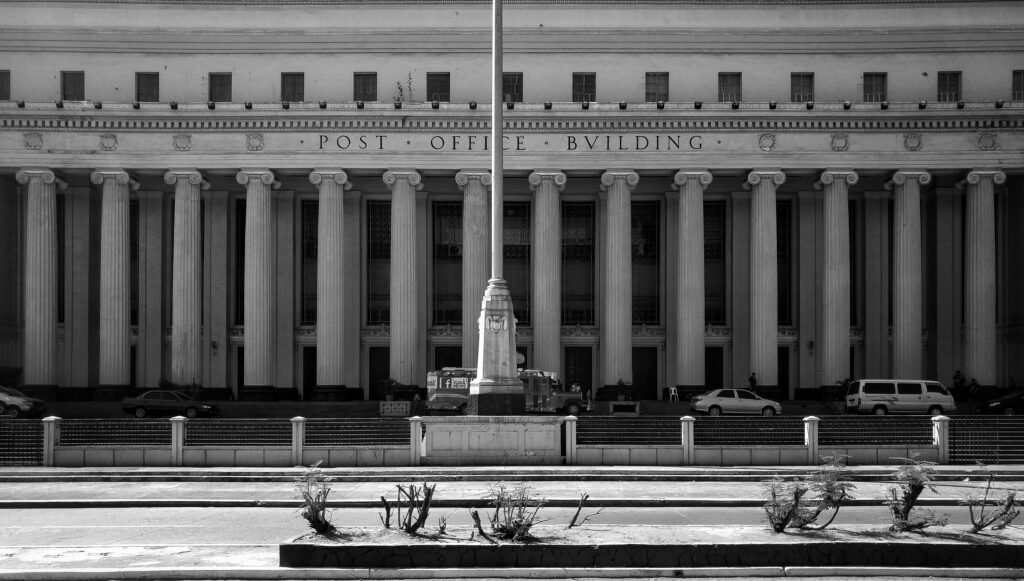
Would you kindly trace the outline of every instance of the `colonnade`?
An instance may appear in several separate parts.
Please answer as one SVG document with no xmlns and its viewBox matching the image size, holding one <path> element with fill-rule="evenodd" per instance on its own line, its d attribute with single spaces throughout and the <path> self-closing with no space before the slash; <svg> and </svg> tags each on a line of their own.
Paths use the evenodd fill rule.
<svg viewBox="0 0 1024 581">
<path fill-rule="evenodd" d="M 61 182 L 51 169 L 19 170 L 16 181 L 27 186 L 24 377 L 27 386 L 56 385 L 57 269 L 55 190 Z M 601 300 L 599 377 L 595 383 L 608 384 L 632 377 L 631 194 L 642 178 L 633 170 L 610 169 L 601 175 L 601 198 L 605 204 L 600 274 Z M 271 169 L 259 168 L 239 170 L 236 181 L 246 188 L 245 254 L 244 259 L 245 390 L 266 391 L 274 388 L 274 235 L 271 192 L 278 183 Z M 1006 182 L 1003 171 L 973 169 L 963 180 L 967 191 L 964 284 L 964 372 L 985 386 L 996 382 L 995 245 L 994 185 Z M 686 168 L 675 173 L 672 184 L 678 195 L 676 255 L 674 349 L 668 356 L 678 385 L 701 386 L 705 381 L 703 192 L 714 179 L 712 171 Z M 127 386 L 129 379 L 128 197 L 136 183 L 125 169 L 99 169 L 90 174 L 93 183 L 102 187 L 100 283 L 99 385 Z M 422 344 L 420 298 L 426 289 L 417 276 L 417 201 L 422 195 L 422 176 L 414 169 L 388 169 L 381 178 L 391 191 L 390 374 L 402 384 L 423 384 L 416 364 Z M 198 170 L 187 168 L 167 171 L 163 180 L 174 187 L 171 380 L 183 384 L 197 383 L 201 375 L 201 285 L 200 190 L 208 186 Z M 920 187 L 932 181 L 925 170 L 898 170 L 889 181 L 894 195 L 892 370 L 897 379 L 922 376 L 922 267 Z M 745 176 L 750 198 L 749 248 L 734 250 L 749 252 L 749 370 L 757 373 L 760 385 L 776 386 L 778 337 L 777 318 L 776 191 L 787 180 L 783 170 L 758 168 Z M 823 190 L 824 232 L 820 358 L 822 384 L 829 385 L 847 376 L 849 349 L 850 276 L 849 187 L 859 183 L 857 171 L 839 168 L 822 171 L 817 185 Z M 345 362 L 340 356 L 347 326 L 342 303 L 344 200 L 351 183 L 342 168 L 313 169 L 308 178 L 319 189 L 317 341 L 317 384 L 323 386 L 341 386 Z M 561 336 L 561 208 L 559 196 L 568 179 L 557 169 L 537 169 L 527 178 L 533 194 L 532 308 L 535 366 L 560 370 Z M 463 231 L 463 362 L 468 366 L 475 364 L 479 305 L 490 269 L 488 171 L 465 168 L 454 177 L 464 196 Z"/>
</svg>

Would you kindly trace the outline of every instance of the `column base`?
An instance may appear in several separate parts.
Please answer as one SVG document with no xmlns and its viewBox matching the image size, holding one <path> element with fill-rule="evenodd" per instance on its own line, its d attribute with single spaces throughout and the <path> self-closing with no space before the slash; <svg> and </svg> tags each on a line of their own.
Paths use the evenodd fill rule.
<svg viewBox="0 0 1024 581">
<path fill-rule="evenodd" d="M 18 389 L 27 396 L 48 401 L 53 401 L 58 399 L 58 386 L 54 385 L 25 385 L 18 388 Z"/>
<path fill-rule="evenodd" d="M 486 393 L 484 394 L 470 394 L 467 409 L 467 415 L 490 416 L 521 415 L 526 415 L 526 398 L 524 393 Z"/>
<path fill-rule="evenodd" d="M 242 385 L 239 390 L 238 401 L 275 401 L 275 387 L 267 385 Z"/>
<path fill-rule="evenodd" d="M 98 385 L 92 393 L 92 399 L 99 401 L 109 401 L 120 400 L 131 395 L 132 388 L 128 385 Z"/>
</svg>

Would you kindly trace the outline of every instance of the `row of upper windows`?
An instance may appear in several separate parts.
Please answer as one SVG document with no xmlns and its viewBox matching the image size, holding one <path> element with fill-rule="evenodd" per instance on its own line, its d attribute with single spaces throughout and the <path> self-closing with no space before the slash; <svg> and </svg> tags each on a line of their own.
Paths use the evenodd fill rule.
<svg viewBox="0 0 1024 581">
<path fill-rule="evenodd" d="M 962 76 L 961 71 L 940 71 L 938 74 L 936 100 L 940 102 L 956 102 L 963 99 Z M 573 72 L 572 77 L 572 101 L 577 102 L 597 101 L 597 74 L 593 72 Z M 155 72 L 137 72 L 134 97 L 137 102 L 160 102 L 160 74 Z M 451 72 L 427 72 L 425 101 L 451 101 Z M 376 72 L 356 72 L 353 76 L 353 101 L 378 102 L 378 81 Z M 888 74 L 883 72 L 875 73 L 863 73 L 863 102 L 880 102 L 888 100 Z M 670 101 L 669 72 L 646 72 L 645 77 L 645 102 Z M 718 102 L 742 102 L 742 72 L 718 73 Z M 85 100 L 85 71 L 62 71 L 61 76 L 61 100 L 80 101 Z M 302 102 L 306 100 L 304 74 L 300 72 L 281 73 L 281 102 Z M 815 73 L 801 73 L 791 73 L 791 102 L 813 102 L 815 98 Z M 209 73 L 209 102 L 232 102 L 232 73 Z M 505 102 L 523 102 L 523 72 L 504 73 L 503 90 Z M 1012 100 L 1024 100 L 1024 70 L 1014 70 L 1012 77 Z M 10 100 L 10 71 L 0 70 L 0 100 Z M 398 84 L 397 92 L 391 97 L 396 101 L 410 100 L 412 95 L 405 96 L 402 86 Z"/>
</svg>

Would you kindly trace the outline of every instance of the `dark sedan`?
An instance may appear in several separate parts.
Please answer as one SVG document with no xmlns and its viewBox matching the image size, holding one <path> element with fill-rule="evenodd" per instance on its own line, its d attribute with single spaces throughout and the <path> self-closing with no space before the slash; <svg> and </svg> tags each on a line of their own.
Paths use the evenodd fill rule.
<svg viewBox="0 0 1024 581">
<path fill-rule="evenodd" d="M 1014 415 L 1024 413 L 1024 390 L 1018 390 L 997 399 L 988 401 L 981 404 L 977 409 L 977 413 L 984 414 Z"/>
<path fill-rule="evenodd" d="M 194 400 L 182 392 L 161 390 L 152 390 L 135 397 L 128 397 L 123 399 L 122 410 L 139 418 L 143 418 L 149 415 L 183 415 L 189 418 L 194 418 L 201 415 L 208 416 L 219 415 L 219 409 L 215 404 Z"/>
</svg>

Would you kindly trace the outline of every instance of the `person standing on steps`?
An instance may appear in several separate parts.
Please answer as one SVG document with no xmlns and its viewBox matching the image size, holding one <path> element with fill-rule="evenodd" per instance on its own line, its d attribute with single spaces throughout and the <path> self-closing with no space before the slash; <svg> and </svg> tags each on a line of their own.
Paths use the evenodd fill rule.
<svg viewBox="0 0 1024 581">
<path fill-rule="evenodd" d="M 757 382 L 756 373 L 752 372 L 748 379 L 748 382 L 750 391 L 756 393 L 757 389 Z"/>
</svg>

